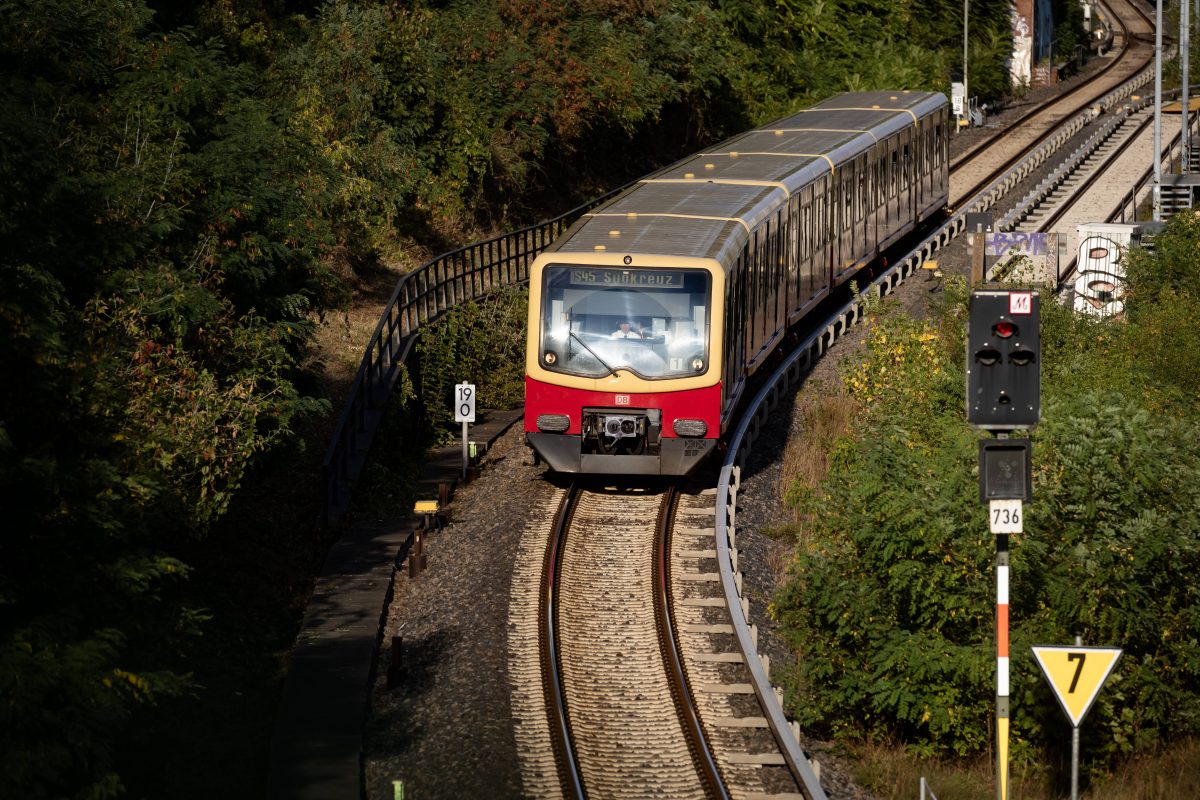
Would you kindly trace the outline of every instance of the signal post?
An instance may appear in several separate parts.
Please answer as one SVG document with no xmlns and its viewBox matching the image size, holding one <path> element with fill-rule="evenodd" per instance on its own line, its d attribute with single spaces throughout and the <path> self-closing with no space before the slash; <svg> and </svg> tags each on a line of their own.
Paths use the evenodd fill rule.
<svg viewBox="0 0 1200 800">
<path fill-rule="evenodd" d="M 1023 503 L 1031 499 L 1031 440 L 1008 438 L 1010 430 L 1033 428 L 1040 416 L 1040 296 L 1034 291 L 979 290 L 971 294 L 967 344 L 967 417 L 970 424 L 996 435 L 996 440 L 980 439 L 979 447 L 980 501 L 989 507 L 989 529 L 996 537 L 996 662 L 997 799 L 1008 799 L 1009 691 L 1009 534 L 1023 532 Z"/>
</svg>

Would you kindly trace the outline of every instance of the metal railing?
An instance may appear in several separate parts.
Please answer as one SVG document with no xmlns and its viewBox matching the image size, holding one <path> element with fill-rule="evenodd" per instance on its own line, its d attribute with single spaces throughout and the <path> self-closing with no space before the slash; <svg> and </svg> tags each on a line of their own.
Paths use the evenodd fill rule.
<svg viewBox="0 0 1200 800">
<path fill-rule="evenodd" d="M 321 521 L 325 526 L 336 522 L 347 509 L 354 484 L 362 470 L 375 432 L 400 374 L 421 329 L 461 302 L 488 296 L 499 289 L 528 281 L 528 270 L 535 257 L 584 214 L 624 190 L 623 186 L 550 220 L 442 254 L 400 278 L 366 348 L 321 466 L 322 506 Z"/>
</svg>

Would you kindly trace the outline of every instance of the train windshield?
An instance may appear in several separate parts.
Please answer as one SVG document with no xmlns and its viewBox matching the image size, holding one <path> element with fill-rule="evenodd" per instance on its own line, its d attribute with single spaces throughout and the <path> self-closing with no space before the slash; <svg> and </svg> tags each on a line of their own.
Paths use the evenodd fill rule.
<svg viewBox="0 0 1200 800">
<path fill-rule="evenodd" d="M 672 269 L 635 269 L 551 265 L 544 272 L 541 344 L 541 364 L 549 370 L 587 377 L 602 377 L 623 369 L 648 379 L 679 378 L 703 373 L 708 367 L 708 340 L 711 278 L 704 270 Z"/>
</svg>

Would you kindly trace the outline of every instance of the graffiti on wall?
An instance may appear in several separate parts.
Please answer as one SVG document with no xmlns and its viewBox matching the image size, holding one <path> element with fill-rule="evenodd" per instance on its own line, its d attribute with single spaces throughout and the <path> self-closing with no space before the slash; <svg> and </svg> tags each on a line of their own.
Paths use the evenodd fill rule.
<svg viewBox="0 0 1200 800">
<path fill-rule="evenodd" d="M 1124 309 L 1123 299 L 1125 274 L 1124 257 L 1128 242 L 1122 242 L 1119 236 L 1096 234 L 1082 239 L 1079 246 L 1077 268 L 1079 275 L 1075 283 L 1074 309 L 1078 312 L 1096 316 L 1110 316 L 1120 314 Z"/>
<path fill-rule="evenodd" d="M 996 274 L 1005 274 L 1010 279 L 1017 280 L 1030 284 L 1050 284 L 1056 279 L 1059 256 L 1059 234 L 1049 232 L 997 231 L 985 235 L 985 252 L 989 279 Z"/>
<path fill-rule="evenodd" d="M 1054 234 L 1043 232 L 1002 231 L 988 234 L 986 240 L 987 256 L 1024 255 L 1031 257 L 1049 255 L 1052 251 L 1051 238 Z"/>
<path fill-rule="evenodd" d="M 1014 8 L 1012 12 L 1013 53 L 1010 63 L 1010 75 L 1014 85 L 1030 85 L 1032 80 L 1032 61 L 1033 39 L 1028 17 L 1020 13 Z"/>
</svg>

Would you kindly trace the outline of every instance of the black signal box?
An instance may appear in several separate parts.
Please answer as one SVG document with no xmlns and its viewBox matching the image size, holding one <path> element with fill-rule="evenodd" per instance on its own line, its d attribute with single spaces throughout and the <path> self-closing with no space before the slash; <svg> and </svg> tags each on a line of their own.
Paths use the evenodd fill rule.
<svg viewBox="0 0 1200 800">
<path fill-rule="evenodd" d="M 1028 503 L 1031 499 L 1031 443 L 1029 439 L 1001 439 L 997 440 L 979 440 L 979 472 L 980 502 L 986 505 L 990 500 L 1018 499 Z"/>
<path fill-rule="evenodd" d="M 970 301 L 967 346 L 967 386 L 966 409 L 968 422 L 986 430 L 1003 431 L 1028 428 L 1037 424 L 1040 414 L 1040 297 L 1035 291 L 1000 291 L 986 290 L 973 292 Z"/>
</svg>

